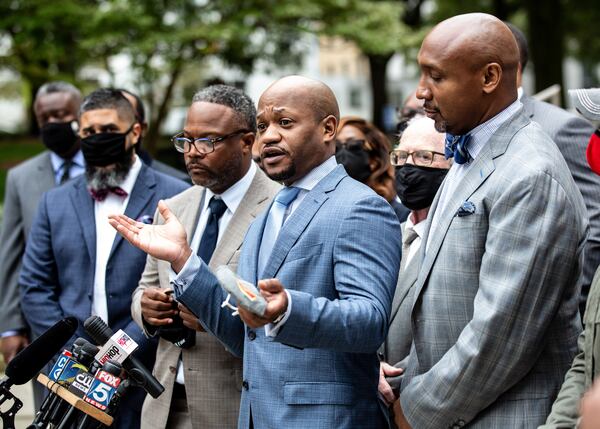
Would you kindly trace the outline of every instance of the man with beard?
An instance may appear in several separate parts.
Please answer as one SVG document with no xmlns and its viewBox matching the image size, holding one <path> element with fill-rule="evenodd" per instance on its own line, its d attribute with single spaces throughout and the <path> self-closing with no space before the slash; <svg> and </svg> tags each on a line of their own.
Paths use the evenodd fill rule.
<svg viewBox="0 0 600 429">
<path fill-rule="evenodd" d="M 431 206 L 422 245 L 423 257 L 414 292 L 411 322 L 413 341 L 401 384 L 400 403 L 408 423 L 414 428 L 531 428 L 543 423 L 577 348 L 577 337 L 581 329 L 578 307 L 579 290 L 578 280 L 582 272 L 583 253 L 588 227 L 585 205 L 563 157 L 547 135 L 525 115 L 517 94 L 516 76 L 520 55 L 515 39 L 506 25 L 491 15 L 475 13 L 452 17 L 438 24 L 424 39 L 418 57 L 421 74 L 416 97 L 424 100 L 424 110 L 435 122 L 436 130 L 446 133 L 446 156 L 453 157 L 453 163 Z"/>
<path fill-rule="evenodd" d="M 194 95 L 183 130 L 172 139 L 178 151 L 183 152 L 187 168 L 195 186 L 164 202 L 182 223 L 191 246 L 211 269 L 226 264 L 235 272 L 239 259 L 239 249 L 249 225 L 268 205 L 280 188 L 278 184 L 268 179 L 252 160 L 252 151 L 256 130 L 256 111 L 252 100 L 238 89 L 224 85 L 214 85 L 200 91 Z M 205 332 L 195 316 L 180 303 L 178 308 L 171 295 L 172 289 L 169 283 L 170 264 L 149 256 L 139 287 L 134 292 L 132 303 L 133 318 L 149 337 L 160 336 L 154 374 L 167 390 L 158 398 L 146 397 L 142 414 L 142 428 L 228 428 L 236 426 L 242 379 L 242 360 L 224 349 L 220 342 L 210 334 Z M 155 223 L 163 223 L 162 219 L 155 215 Z"/>
<path fill-rule="evenodd" d="M 376 351 L 385 337 L 400 260 L 400 242 L 389 237 L 400 237 L 399 223 L 390 205 L 366 186 L 350 178 L 335 159 L 335 138 L 339 115 L 337 101 L 331 89 L 321 82 L 298 76 L 289 76 L 276 81 L 260 97 L 257 118 L 257 139 L 263 167 L 270 178 L 285 183 L 271 206 L 252 223 L 244 239 L 237 272 L 242 279 L 256 285 L 267 302 L 265 310 L 253 312 L 238 305 L 239 317 L 232 316 L 231 311 L 221 305 L 226 296 L 213 274 L 188 245 L 185 230 L 164 204 L 158 206 L 166 224 L 155 227 L 133 222 L 125 216 L 111 216 L 111 223 L 133 243 L 158 258 L 168 261 L 177 274 L 172 281 L 177 299 L 199 317 L 203 327 L 216 336 L 234 355 L 243 356 L 244 362 L 239 428 L 309 428 L 313 427 L 360 428 L 387 427 L 388 422 L 378 397 L 379 364 Z"/>
<path fill-rule="evenodd" d="M 77 115 L 81 100 L 81 94 L 78 89 L 69 83 L 57 81 L 43 84 L 38 91 L 34 103 L 34 112 L 41 134 L 41 140 L 48 150 L 9 170 L 7 175 L 3 217 L 0 235 L 0 315 L 0 333 L 2 337 L 0 341 L 0 350 L 6 363 L 10 362 L 15 355 L 29 343 L 29 328 L 21 312 L 19 295 L 18 278 L 26 242 L 39 201 L 43 193 L 83 173 L 85 165 L 79 146 L 79 140 L 77 136 Z M 35 383 L 34 388 L 36 407 L 40 405 L 44 390 Z"/>
<path fill-rule="evenodd" d="M 381 365 L 379 390 L 388 405 L 397 405 L 399 378 L 393 378 L 386 380 L 385 376 L 395 377 L 401 374 L 403 366 L 402 360 L 408 356 L 412 342 L 411 327 L 411 314 L 414 288 L 421 264 L 420 251 L 422 241 L 425 231 L 428 212 L 435 195 L 451 165 L 451 160 L 445 158 L 444 147 L 445 135 L 435 130 L 433 119 L 421 116 L 417 116 L 408 122 L 397 147 L 390 155 L 391 162 L 396 168 L 396 188 L 403 204 L 411 210 L 406 222 L 401 224 L 403 241 L 402 258 L 398 280 L 392 306 L 388 335 L 382 349 L 384 361 Z M 396 365 L 391 366 L 388 362 Z"/>
<path fill-rule="evenodd" d="M 142 332 L 132 319 L 130 311 L 131 293 L 139 281 L 146 259 L 145 254 L 115 235 L 108 222 L 108 214 L 124 213 L 143 222 L 151 222 L 154 208 L 158 201 L 183 191 L 188 186 L 182 182 L 146 167 L 135 154 L 134 147 L 140 135 L 140 126 L 130 104 L 118 91 L 111 89 L 98 89 L 85 98 L 81 106 L 79 114 L 81 146 L 86 163 L 86 174 L 43 195 L 28 240 L 19 281 L 21 292 L 23 311 L 31 327 L 33 337 L 38 336 L 58 320 L 68 316 L 75 316 L 81 323 L 76 335 L 86 337 L 82 323 L 91 315 L 100 316 L 114 330 L 123 329 L 140 345 L 137 355 L 148 365 L 153 362 L 156 343 L 145 338 Z M 129 389 L 120 407 L 114 427 L 138 428 L 143 395 L 141 388 Z"/>
</svg>

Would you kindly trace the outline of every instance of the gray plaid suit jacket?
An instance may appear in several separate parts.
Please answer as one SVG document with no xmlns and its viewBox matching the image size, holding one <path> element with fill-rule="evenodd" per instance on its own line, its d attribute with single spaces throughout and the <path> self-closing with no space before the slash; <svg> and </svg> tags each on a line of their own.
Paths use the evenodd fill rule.
<svg viewBox="0 0 600 429">
<path fill-rule="evenodd" d="M 489 429 L 500 428 L 531 428 L 543 423 L 577 349 L 577 338 L 581 328 L 578 311 L 579 281 L 588 226 L 585 205 L 561 154 L 546 134 L 519 111 L 501 126 L 476 158 L 440 217 L 437 230 L 426 233 L 425 242 L 429 241 L 415 289 L 412 317 L 413 342 L 400 397 L 405 416 L 413 428 L 473 427 Z M 471 215 L 456 216 L 464 201 L 472 202 L 477 209 Z M 437 198 L 432 207 L 432 214 L 436 210 Z"/>
<path fill-rule="evenodd" d="M 541 126 L 542 130 L 548 134 L 557 145 L 567 164 L 586 205 L 590 224 L 590 233 L 584 251 L 584 258 L 582 291 L 580 303 L 580 311 L 582 315 L 585 309 L 585 304 L 593 277 L 596 269 L 600 264 L 600 199 L 598 195 L 600 188 L 600 176 L 591 171 L 586 159 L 586 151 L 589 140 L 595 129 L 593 125 L 584 119 L 554 105 L 540 101 L 524 95 L 521 99 L 523 106 L 524 114 Z"/>
<path fill-rule="evenodd" d="M 205 332 L 196 332 L 196 346 L 184 350 L 163 339 L 159 339 L 154 372 L 155 377 L 165 386 L 165 392 L 156 400 L 147 394 L 142 411 L 142 428 L 157 429 L 164 429 L 167 423 L 179 357 L 183 354 L 185 385 L 189 411 L 193 428 L 198 429 L 237 427 L 242 378 L 242 360 L 227 352 L 221 343 L 210 334 Z M 262 170 L 258 169 L 252 183 L 217 246 L 209 264 L 212 269 L 225 264 L 236 272 L 241 245 L 247 229 L 250 224 L 269 204 L 272 198 L 280 189 L 280 185 L 268 179 Z M 142 321 L 141 306 L 141 297 L 144 290 L 149 287 L 171 288 L 168 274 L 169 264 L 149 256 L 139 286 L 134 292 L 132 300 L 132 316 L 148 336 L 152 335 Z M 200 203 L 206 188 L 195 186 L 166 201 L 169 207 L 185 227 L 188 238 L 191 242 L 200 214 Z M 162 222 L 156 214 L 155 222 Z"/>
</svg>

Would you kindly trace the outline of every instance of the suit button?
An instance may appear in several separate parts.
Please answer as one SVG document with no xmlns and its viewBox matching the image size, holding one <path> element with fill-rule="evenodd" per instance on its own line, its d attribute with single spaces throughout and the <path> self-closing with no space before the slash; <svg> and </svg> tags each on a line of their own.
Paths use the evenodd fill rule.
<svg viewBox="0 0 600 429">
<path fill-rule="evenodd" d="M 242 386 L 244 390 L 248 391 L 249 389 L 249 385 L 247 381 L 245 379 L 242 383 Z"/>
<path fill-rule="evenodd" d="M 256 339 L 256 332 L 252 330 L 249 330 L 247 334 L 250 341 L 252 341 Z"/>
<path fill-rule="evenodd" d="M 465 421 L 461 419 L 459 420 L 458 421 L 458 426 L 460 427 L 464 427 L 465 425 Z"/>
<path fill-rule="evenodd" d="M 173 374 L 177 373 L 176 372 L 176 368 L 173 366 L 169 366 L 169 371 Z"/>
</svg>

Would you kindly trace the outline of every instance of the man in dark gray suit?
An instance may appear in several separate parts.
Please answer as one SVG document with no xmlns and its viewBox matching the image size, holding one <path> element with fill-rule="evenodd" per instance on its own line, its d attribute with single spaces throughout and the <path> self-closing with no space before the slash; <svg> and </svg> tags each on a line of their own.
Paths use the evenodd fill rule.
<svg viewBox="0 0 600 429">
<path fill-rule="evenodd" d="M 413 291 L 421 265 L 420 250 L 427 222 L 426 221 L 431 204 L 452 162 L 444 157 L 445 134 L 435 130 L 433 120 L 424 116 L 416 116 L 408 122 L 397 147 L 390 155 L 390 159 L 396 170 L 396 186 L 401 202 L 411 210 L 407 220 L 401 224 L 403 247 L 399 276 L 393 301 L 387 338 L 381 349 L 384 360 L 381 364 L 379 391 L 388 405 L 396 404 L 398 390 L 400 386 L 400 379 L 396 377 L 402 373 L 403 364 L 401 361 L 408 356 L 412 342 L 411 327 L 411 312 L 413 300 Z M 394 378 L 386 380 L 385 376 Z"/>
<path fill-rule="evenodd" d="M 77 116 L 82 97 L 80 91 L 71 84 L 64 82 L 52 82 L 42 85 L 36 95 L 34 109 L 42 140 L 47 150 L 8 171 L 4 204 L 4 211 L 0 236 L 0 325 L 0 332 L 2 339 L 0 349 L 6 362 L 10 361 L 29 341 L 27 324 L 21 313 L 19 301 L 18 276 L 27 238 L 38 203 L 42 194 L 49 189 L 83 173 L 85 165 L 79 146 L 79 140 L 76 134 Z"/>
<path fill-rule="evenodd" d="M 517 75 L 517 84 L 524 114 L 541 126 L 542 130 L 548 134 L 557 145 L 566 162 L 575 182 L 583 197 L 588 212 L 590 231 L 584 251 L 583 275 L 581 279 L 581 288 L 580 313 L 583 315 L 590 286 L 596 269 L 600 264 L 600 201 L 597 197 L 597 193 L 600 188 L 600 177 L 592 172 L 585 158 L 585 154 L 590 135 L 594 133 L 593 125 L 581 117 L 573 114 L 557 106 L 535 99 L 524 94 L 521 85 L 523 72 L 528 61 L 528 45 L 524 34 L 514 25 L 507 23 L 517 42 L 520 56 L 520 65 Z"/>
</svg>

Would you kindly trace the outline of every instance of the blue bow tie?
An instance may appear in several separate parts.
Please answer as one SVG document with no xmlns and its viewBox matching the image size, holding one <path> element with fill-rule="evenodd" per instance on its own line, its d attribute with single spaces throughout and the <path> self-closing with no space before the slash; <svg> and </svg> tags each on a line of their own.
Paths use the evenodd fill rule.
<svg viewBox="0 0 600 429">
<path fill-rule="evenodd" d="M 455 136 L 449 133 L 446 133 L 445 152 L 445 159 L 453 158 L 457 164 L 462 164 L 470 162 L 472 158 L 467 148 L 470 138 L 470 134 Z"/>
</svg>

